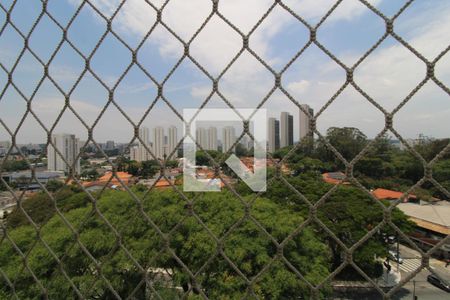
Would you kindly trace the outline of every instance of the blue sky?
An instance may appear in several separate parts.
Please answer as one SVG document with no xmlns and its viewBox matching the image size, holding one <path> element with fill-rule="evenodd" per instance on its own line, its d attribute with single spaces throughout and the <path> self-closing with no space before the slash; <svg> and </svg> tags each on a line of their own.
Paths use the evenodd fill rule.
<svg viewBox="0 0 450 300">
<path fill-rule="evenodd" d="M 390 36 L 355 71 L 355 82 L 388 111 L 392 111 L 425 76 L 425 65 Z M 385 27 L 384 21 L 356 0 L 344 0 L 318 30 L 318 40 L 349 67 L 383 35 Z M 282 84 L 299 103 L 307 103 L 317 112 L 345 81 L 345 72 L 316 46 L 312 45 L 283 73 Z M 450 44 L 450 2 L 443 0 L 414 1 L 395 22 L 395 32 L 431 61 Z M 309 30 L 278 5 L 250 37 L 250 47 L 275 70 L 281 70 L 309 39 Z M 394 120 L 394 127 L 407 138 L 414 138 L 420 133 L 436 137 L 448 137 L 450 133 L 450 96 L 430 81 L 399 111 Z M 274 85 L 273 75 L 248 52 L 244 52 L 231 68 L 221 78 L 219 90 L 234 106 L 245 108 L 254 107 L 264 98 Z M 324 133 L 329 126 L 353 126 L 359 128 L 371 138 L 381 131 L 384 125 L 384 115 L 350 86 L 318 117 L 318 130 Z M 242 38 L 215 15 L 191 44 L 190 53 L 212 76 L 217 76 L 242 47 Z M 188 59 L 184 59 L 164 84 L 164 95 L 182 115 L 182 108 L 197 108 L 212 90 L 211 81 Z M 183 45 L 159 24 L 138 50 L 138 61 L 158 82 L 162 82 L 183 54 Z M 156 86 L 137 66 L 133 66 L 115 89 L 114 99 L 133 122 L 138 123 L 157 95 Z M 114 19 L 111 27 L 132 49 L 136 48 L 156 20 L 156 12 L 142 0 L 128 0 Z M 211 10 L 211 0 L 171 0 L 163 12 L 163 21 L 185 41 L 189 40 Z M 111 89 L 131 62 L 131 52 L 109 33 L 90 61 L 91 69 Z M 89 126 L 96 120 L 108 98 L 108 91 L 88 71 L 70 94 L 70 104 Z M 87 3 L 68 29 L 68 38 L 82 54 L 89 56 L 106 29 L 106 23 Z M 264 0 L 221 0 L 218 8 L 222 14 L 246 34 L 274 2 Z M 50 63 L 49 71 L 51 76 L 66 93 L 71 90 L 84 68 L 84 60 L 66 41 Z M 46 78 L 33 97 L 31 107 L 46 128 L 50 129 L 54 124 L 64 104 L 64 98 L 50 80 Z M 94 128 L 94 138 L 100 142 L 111 139 L 122 142 L 130 141 L 133 133 L 131 125 L 114 106 L 110 106 Z M 44 15 L 30 37 L 29 46 L 46 64 L 61 39 L 62 32 L 49 17 Z M 31 96 L 43 74 L 43 67 L 27 50 L 14 70 L 13 81 L 26 97 Z M 26 109 L 26 103 L 10 85 L 0 100 L 0 119 L 13 131 L 19 124 Z M 10 71 L 23 47 L 23 40 L 9 23 L 0 37 L 0 63 Z M 18 0 L 11 13 L 11 19 L 20 31 L 26 36 L 41 11 L 40 1 Z M 335 2 L 330 0 L 285 0 L 286 4 L 313 26 Z M 160 98 L 142 123 L 146 127 L 176 125 L 182 127 L 176 116 Z M 82 1 L 74 0 L 49 0 L 46 10 L 65 28 Z M 32 115 L 28 115 L 18 132 L 18 143 L 46 141 L 46 133 Z M 298 109 L 279 91 L 275 91 L 263 106 L 269 110 L 269 115 L 279 117 L 280 111 L 290 111 L 298 123 Z M 83 139 L 87 137 L 87 131 L 69 109 L 55 126 L 54 132 L 73 132 Z M 406 0 L 370 0 L 372 4 L 388 16 L 395 14 Z M 436 65 L 436 75 L 445 85 L 450 86 L 450 54 L 446 54 Z M 119 1 L 93 0 L 94 5 L 106 16 L 110 18 Z M 226 107 L 222 100 L 215 94 L 207 107 Z M 7 74 L 0 69 L 0 84 L 3 90 L 7 80 Z M 0 126 L 0 141 L 10 138 L 3 126 Z M 1 0 L 1 5 L 8 10 L 12 1 Z M 0 11 L 0 24 L 5 24 L 5 13 Z M 162 1 L 151 1 L 158 8 Z"/>
</svg>

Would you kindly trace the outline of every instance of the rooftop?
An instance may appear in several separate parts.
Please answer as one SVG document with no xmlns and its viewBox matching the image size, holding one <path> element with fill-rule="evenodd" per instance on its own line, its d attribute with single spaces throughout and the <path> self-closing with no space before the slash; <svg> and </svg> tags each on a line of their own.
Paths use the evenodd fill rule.
<svg viewBox="0 0 450 300">
<path fill-rule="evenodd" d="M 343 182 L 346 176 L 344 173 L 340 172 L 330 172 L 328 173 L 323 173 L 322 176 L 323 180 L 328 183 L 333 184 L 338 184 L 342 182 L 344 184 L 348 184 L 348 182 Z"/>
<path fill-rule="evenodd" d="M 372 193 L 377 199 L 381 200 L 383 199 L 394 200 L 398 199 L 402 197 L 404 193 L 396 191 L 379 188 L 377 189 L 375 189 Z M 409 194 L 407 199 L 415 199 L 416 197 L 415 195 Z"/>
<path fill-rule="evenodd" d="M 63 173 L 55 171 L 45 171 L 41 172 L 35 172 L 35 174 L 36 178 L 41 179 L 48 179 L 60 177 L 64 174 Z M 26 178 L 30 178 L 31 176 L 31 171 L 22 171 L 18 172 L 4 173 L 1 175 L 4 177 L 9 177 L 12 179 L 16 179 L 25 177 Z"/>
<path fill-rule="evenodd" d="M 92 182 L 84 182 L 83 185 L 84 187 L 101 186 L 105 186 L 106 184 L 109 186 L 115 185 L 118 186 L 122 186 L 122 183 L 126 185 L 130 183 L 132 176 L 132 175 L 126 172 L 116 172 L 116 176 L 113 175 L 113 172 L 108 171 L 102 176 L 97 180 Z"/>
<path fill-rule="evenodd" d="M 418 226 L 447 235 L 450 234 L 450 203 L 446 201 L 439 201 L 432 204 L 423 202 L 421 204 L 413 203 L 400 203 L 397 207 L 407 215 Z"/>
</svg>

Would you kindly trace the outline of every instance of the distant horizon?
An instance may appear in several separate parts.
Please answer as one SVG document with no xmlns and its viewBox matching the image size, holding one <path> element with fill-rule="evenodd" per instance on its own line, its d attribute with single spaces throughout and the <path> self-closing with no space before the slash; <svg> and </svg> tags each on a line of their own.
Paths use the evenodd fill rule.
<svg viewBox="0 0 450 300">
<path fill-rule="evenodd" d="M 419 134 L 415 137 L 403 137 L 403 139 L 407 141 L 410 140 L 417 140 L 419 139 L 421 135 L 425 137 L 433 139 L 438 140 L 450 139 L 450 137 L 436 137 L 425 135 Z M 113 141 L 116 144 L 125 145 L 129 145 L 129 140 L 128 142 L 115 140 L 113 139 L 109 139 L 111 140 L 107 140 L 101 141 L 95 140 L 96 143 L 101 144 L 105 144 L 109 141 Z M 38 143 L 34 142 L 21 142 L 16 144 L 19 146 L 36 145 L 45 145 L 46 143 L 47 142 L 42 142 Z M 392 135 L 388 136 L 388 138 L 393 142 L 400 142 L 400 140 L 396 138 L 391 138 L 395 136 Z M 73 134 L 75 133 L 60 132 L 58 133 L 54 133 L 57 134 Z M 10 142 L 10 140 L 1 140 L 0 138 L 0 143 L 6 142 Z M 85 140 L 80 139 L 80 143 L 84 143 L 87 141 Z M 372 140 L 375 138 L 373 137 L 367 137 L 368 140 Z M 299 142 L 299 140 L 294 140 L 294 144 Z M 318 140 L 318 138 L 316 134 L 314 140 Z M 131 144 L 136 144 L 138 140 L 136 140 Z M 152 136 L 150 133 L 150 141 L 152 141 Z M 149 127 L 150 130 L 156 127 L 158 126 L 153 127 Z M 236 137 L 239 137 L 240 134 L 236 134 Z M 220 137 L 217 141 L 221 141 Z M 76 134 L 74 135 L 78 138 L 79 138 Z M 181 139 L 181 136 L 179 136 L 179 139 Z M 325 132 L 324 137 L 326 134 Z M 219 128 L 221 127 L 216 127 Z"/>
</svg>

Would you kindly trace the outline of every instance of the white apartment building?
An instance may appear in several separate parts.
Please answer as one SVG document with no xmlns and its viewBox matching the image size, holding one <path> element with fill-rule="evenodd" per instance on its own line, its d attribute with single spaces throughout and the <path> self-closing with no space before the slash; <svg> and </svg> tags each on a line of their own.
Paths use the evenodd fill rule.
<svg viewBox="0 0 450 300">
<path fill-rule="evenodd" d="M 217 128 L 215 127 L 210 127 L 208 130 L 208 145 L 207 149 L 210 150 L 218 150 L 217 135 Z"/>
<path fill-rule="evenodd" d="M 168 128 L 168 132 L 167 151 L 167 155 L 170 155 L 176 148 L 178 143 L 177 128 L 178 127 L 172 126 Z M 177 151 L 175 151 L 172 156 L 173 157 L 170 157 L 174 159 L 178 157 L 178 155 Z"/>
<path fill-rule="evenodd" d="M 80 160 L 79 156 L 80 150 L 80 144 L 79 140 L 75 135 L 71 134 L 55 134 L 51 137 L 53 145 L 51 144 L 48 145 L 47 150 L 47 169 L 50 171 L 62 171 L 66 173 L 70 173 L 70 169 L 72 166 L 74 174 L 80 174 Z"/>
<path fill-rule="evenodd" d="M 143 127 L 139 129 L 139 139 L 141 140 L 138 140 L 139 144 L 138 146 L 131 147 L 130 152 L 130 159 L 133 160 L 140 162 L 150 160 L 154 159 L 153 158 L 150 153 L 146 148 L 146 147 L 151 150 L 152 150 L 149 140 L 149 129 L 145 127 Z"/>
<path fill-rule="evenodd" d="M 153 154 L 156 158 L 162 160 L 170 154 L 171 154 L 174 149 L 176 149 L 178 142 L 177 129 L 174 125 L 168 128 L 168 137 L 165 136 L 165 131 L 163 127 L 158 126 L 153 129 L 153 142 L 154 143 L 150 144 L 149 139 L 149 129 L 145 127 L 140 128 L 139 133 L 140 141 L 138 146 L 130 147 L 130 159 L 140 162 L 149 160 L 153 160 L 154 158 L 146 148 L 147 147 Z M 176 150 L 171 158 L 177 158 L 178 156 Z"/>
<path fill-rule="evenodd" d="M 203 150 L 209 150 L 209 137 L 208 130 L 205 128 L 197 128 L 196 131 L 196 140 L 197 142 Z M 198 150 L 200 150 L 199 148 Z"/>
<path fill-rule="evenodd" d="M 228 126 L 223 128 L 222 143 L 222 152 L 225 153 L 229 150 L 236 141 L 236 137 L 235 128 L 232 126 Z M 235 152 L 235 147 L 232 148 L 231 152 Z"/>
<path fill-rule="evenodd" d="M 165 146 L 165 143 L 164 128 L 159 126 L 154 128 L 153 133 L 153 154 L 159 159 L 164 159 L 166 155 L 168 155 L 169 154 Z"/>
</svg>

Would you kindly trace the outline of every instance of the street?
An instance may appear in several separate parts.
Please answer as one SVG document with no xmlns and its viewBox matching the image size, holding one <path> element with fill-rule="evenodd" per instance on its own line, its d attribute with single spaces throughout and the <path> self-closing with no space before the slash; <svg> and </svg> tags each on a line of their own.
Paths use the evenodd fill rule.
<svg viewBox="0 0 450 300">
<path fill-rule="evenodd" d="M 429 270 L 424 269 L 407 283 L 398 291 L 393 299 L 413 299 L 414 290 L 418 300 L 431 300 L 450 299 L 450 293 L 444 291 L 427 282 L 427 276 L 431 274 Z M 399 264 L 401 276 L 404 278 L 414 271 L 420 266 L 421 262 L 420 254 L 416 251 L 400 244 L 400 255 L 403 259 L 403 264 Z M 445 264 L 442 262 L 435 259 L 430 259 L 430 265 L 435 272 L 445 280 L 450 281 L 450 267 L 445 268 Z M 395 263 L 394 268 L 398 265 Z"/>
<path fill-rule="evenodd" d="M 392 297 L 392 299 L 399 300 L 413 300 L 415 295 L 418 300 L 450 300 L 450 293 L 449 293 L 438 288 L 428 282 L 426 277 L 431 273 L 428 269 L 424 269 L 412 278 L 395 293 Z M 400 273 L 402 279 L 406 277 L 420 267 L 421 263 L 420 254 L 416 251 L 400 244 L 399 249 L 400 256 L 403 260 L 403 264 L 398 264 Z M 333 299 L 342 299 L 374 300 L 383 299 L 379 293 L 373 289 L 366 292 L 363 289 L 357 293 L 337 295 L 335 295 Z M 442 278 L 445 280 L 450 281 L 450 266 L 445 269 L 445 263 L 441 261 L 432 258 L 430 261 L 430 265 L 435 272 Z M 392 270 L 389 276 L 394 276 L 394 273 L 398 274 L 396 262 L 391 261 Z"/>
</svg>

